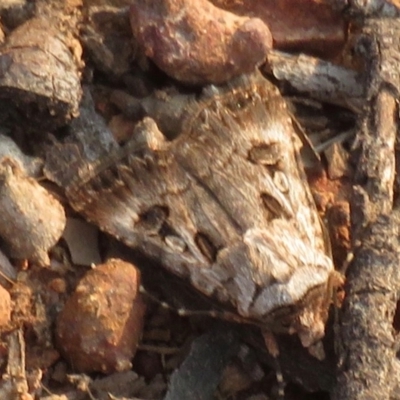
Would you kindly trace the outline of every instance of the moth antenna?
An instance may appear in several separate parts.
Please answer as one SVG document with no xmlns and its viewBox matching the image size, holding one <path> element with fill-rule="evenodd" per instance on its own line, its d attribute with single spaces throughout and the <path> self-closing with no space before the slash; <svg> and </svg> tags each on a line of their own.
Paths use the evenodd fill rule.
<svg viewBox="0 0 400 400">
<path fill-rule="evenodd" d="M 286 384 L 283 375 L 281 365 L 278 358 L 279 354 L 279 347 L 275 336 L 272 332 L 267 330 L 263 330 L 263 335 L 265 344 L 269 354 L 273 357 L 275 366 L 275 371 L 278 388 L 278 392 L 277 397 L 278 400 L 283 400 L 285 396 L 285 386 Z"/>
<path fill-rule="evenodd" d="M 340 325 L 340 321 L 339 308 L 335 306 L 334 311 L 334 320 L 333 324 L 334 342 L 334 350 L 335 354 L 338 359 L 337 361 L 339 369 L 342 366 L 345 360 L 344 354 L 346 354 L 345 350 L 345 346 L 341 335 Z"/>
<path fill-rule="evenodd" d="M 278 358 L 274 358 L 275 362 L 275 371 L 278 388 L 277 399 L 280 400 L 284 400 L 285 396 L 285 389 L 286 383 L 284 379 L 282 371 L 280 362 L 279 362 Z"/>
<path fill-rule="evenodd" d="M 150 293 L 145 289 L 143 285 L 140 285 L 139 292 L 150 299 L 150 300 L 164 308 L 176 313 L 180 316 L 184 317 L 197 316 L 204 316 L 221 319 L 230 320 L 236 322 L 242 322 L 242 320 L 234 314 L 229 312 L 222 312 L 224 311 L 219 312 L 214 310 L 208 310 L 198 311 L 190 310 L 183 308 L 178 308 L 173 306 L 167 302 L 159 300 L 158 298 Z"/>
<path fill-rule="evenodd" d="M 153 295 L 145 289 L 143 285 L 140 285 L 139 290 L 139 292 L 148 298 L 152 301 L 164 308 L 178 313 L 180 316 L 180 310 L 178 310 L 174 307 L 172 306 L 168 303 L 164 301 L 159 300 L 156 296 Z"/>
<path fill-rule="evenodd" d="M 354 258 L 354 252 L 350 251 L 351 252 L 348 252 L 345 260 L 339 270 L 343 275 L 346 273 L 348 267 L 353 260 Z"/>
</svg>

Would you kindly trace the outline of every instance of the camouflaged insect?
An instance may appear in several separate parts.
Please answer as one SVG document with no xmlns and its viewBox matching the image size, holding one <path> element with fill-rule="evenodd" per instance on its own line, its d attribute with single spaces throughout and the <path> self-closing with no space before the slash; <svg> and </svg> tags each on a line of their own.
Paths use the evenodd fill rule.
<svg viewBox="0 0 400 400">
<path fill-rule="evenodd" d="M 254 323 L 269 331 L 297 333 L 304 346 L 309 346 L 323 336 L 331 297 L 331 285 L 334 269 L 320 221 L 299 158 L 299 140 L 295 133 L 283 98 L 273 85 L 258 73 L 237 79 L 225 87 L 208 87 L 200 101 L 189 106 L 181 135 L 169 142 L 158 129 L 154 121 L 148 118 L 139 123 L 130 142 L 93 166 L 67 186 L 66 194 L 74 208 L 105 231 L 157 261 L 166 269 L 190 282 L 198 291 L 235 311 L 242 321 Z"/>
</svg>

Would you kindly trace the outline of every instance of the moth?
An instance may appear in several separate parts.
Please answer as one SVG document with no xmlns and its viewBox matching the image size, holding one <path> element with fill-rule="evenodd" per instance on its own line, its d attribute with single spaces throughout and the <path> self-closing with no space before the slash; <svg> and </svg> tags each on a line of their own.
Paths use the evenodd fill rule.
<svg viewBox="0 0 400 400">
<path fill-rule="evenodd" d="M 305 347 L 309 346 L 322 337 L 330 303 L 334 269 L 325 235 L 300 160 L 300 142 L 295 132 L 284 99 L 276 88 L 258 72 L 237 79 L 222 87 L 211 86 L 205 89 L 201 99 L 188 106 L 180 135 L 169 142 L 152 119 L 146 118 L 138 124 L 131 140 L 123 146 L 79 173 L 66 187 L 66 194 L 73 208 L 106 232 L 158 262 L 169 271 L 190 282 L 194 289 L 234 311 L 242 321 L 256 324 L 269 331 L 297 334 Z"/>
</svg>

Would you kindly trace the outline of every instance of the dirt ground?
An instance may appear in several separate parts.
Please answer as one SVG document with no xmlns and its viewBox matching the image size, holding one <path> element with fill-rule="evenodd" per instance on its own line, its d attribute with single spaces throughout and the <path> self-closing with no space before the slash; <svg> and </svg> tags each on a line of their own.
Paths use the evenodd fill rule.
<svg viewBox="0 0 400 400">
<path fill-rule="evenodd" d="M 0 4 L 0 330 L 0 399 L 21 400 L 140 400 L 227 399 L 266 400 L 274 398 L 319 400 L 340 398 L 333 395 L 338 369 L 343 366 L 337 332 L 341 329 L 338 314 L 345 295 L 341 286 L 334 295 L 324 338 L 318 349 L 305 349 L 296 336 L 281 335 L 276 338 L 280 356 L 272 358 L 258 327 L 219 318 L 225 309 L 213 299 L 198 294 L 187 281 L 162 270 L 156 256 L 149 260 L 140 248 L 128 248 L 99 225 L 86 220 L 68 196 L 70 186 L 98 167 L 95 161 L 108 155 L 129 141 L 138 122 L 150 115 L 170 141 L 180 132 L 186 104 L 200 97 L 201 89 L 211 84 L 222 85 L 236 76 L 259 68 L 283 93 L 303 144 L 302 155 L 315 203 L 326 231 L 336 269 L 349 266 L 352 230 L 350 205 L 354 182 L 361 182 L 357 161 L 360 147 L 356 136 L 366 94 L 357 83 L 364 65 L 350 50 L 359 27 L 338 0 L 335 10 L 328 2 L 312 0 L 271 2 L 165 0 L 156 5 L 145 1 L 32 1 L 16 0 Z M 144 218 L 148 230 L 157 222 L 162 209 Z M 182 30 L 191 34 L 189 44 L 182 40 Z M 213 249 L 205 239 L 202 248 L 211 253 Z M 105 194 L 109 181 L 100 182 Z M 395 314 L 390 322 L 397 332 Z M 81 148 L 69 139 L 74 136 Z M 82 153 L 87 163 L 82 169 Z"/>
</svg>

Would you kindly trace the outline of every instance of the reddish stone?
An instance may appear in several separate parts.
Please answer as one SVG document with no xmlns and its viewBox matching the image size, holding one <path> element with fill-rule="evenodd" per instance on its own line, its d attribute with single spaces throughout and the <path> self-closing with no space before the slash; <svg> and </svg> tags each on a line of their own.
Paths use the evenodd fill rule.
<svg viewBox="0 0 400 400">
<path fill-rule="evenodd" d="M 139 291 L 140 277 L 138 270 L 131 264 L 115 259 L 110 259 L 107 263 L 103 264 L 88 272 L 79 283 L 74 293 L 68 300 L 64 308 L 58 317 L 56 335 L 57 343 L 63 356 L 71 363 L 76 371 L 89 373 L 96 371 L 108 373 L 130 369 L 131 365 L 130 361 L 134 355 L 142 332 L 145 307 Z"/>
<path fill-rule="evenodd" d="M 268 51 L 272 44 L 272 39 L 269 29 L 259 18 L 241 17 L 216 7 L 206 0 L 191 1 L 187 0 L 143 0 L 134 2 L 131 8 L 131 26 L 138 43 L 144 50 L 145 54 L 155 62 L 158 67 L 177 80 L 192 84 L 223 83 L 238 75 L 251 72 L 258 66 L 264 62 Z"/>
</svg>

